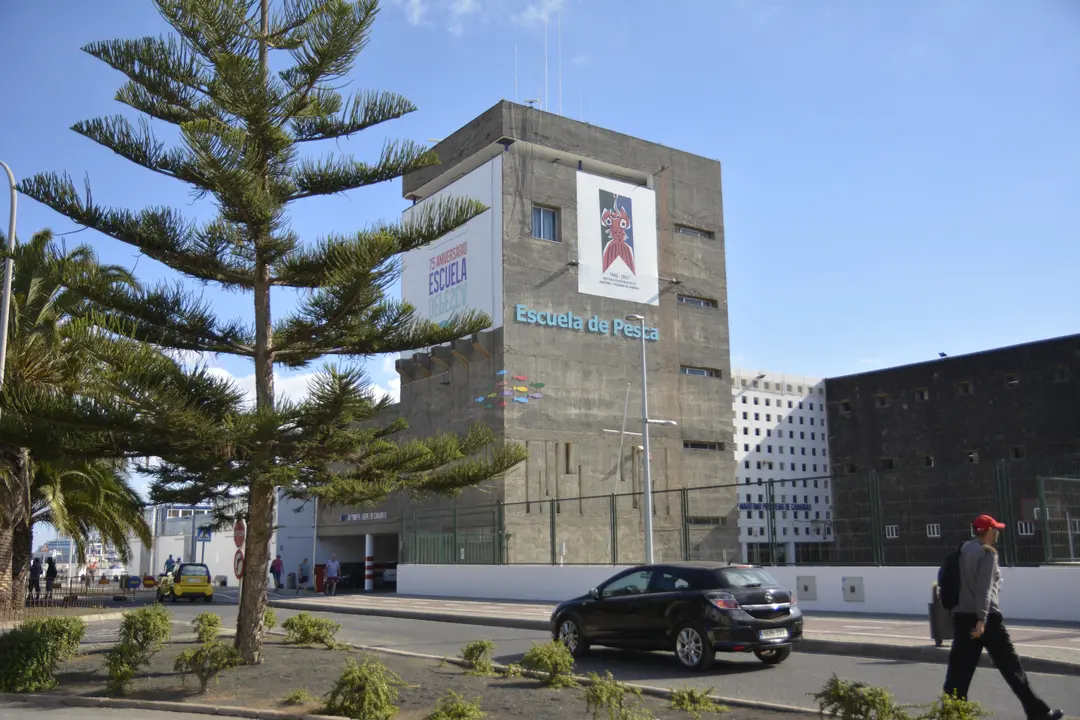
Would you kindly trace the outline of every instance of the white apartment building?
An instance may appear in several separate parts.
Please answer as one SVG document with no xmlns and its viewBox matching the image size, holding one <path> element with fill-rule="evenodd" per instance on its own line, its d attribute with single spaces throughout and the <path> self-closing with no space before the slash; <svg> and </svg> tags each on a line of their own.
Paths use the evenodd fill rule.
<svg viewBox="0 0 1080 720">
<path fill-rule="evenodd" d="M 833 540 L 825 384 L 823 379 L 769 372 L 733 369 L 732 395 L 735 455 L 738 489 L 738 517 L 739 537 L 744 562 L 774 562 L 781 564 L 818 561 L 825 555 L 823 544 Z M 776 555 L 770 558 L 770 543 Z"/>
</svg>

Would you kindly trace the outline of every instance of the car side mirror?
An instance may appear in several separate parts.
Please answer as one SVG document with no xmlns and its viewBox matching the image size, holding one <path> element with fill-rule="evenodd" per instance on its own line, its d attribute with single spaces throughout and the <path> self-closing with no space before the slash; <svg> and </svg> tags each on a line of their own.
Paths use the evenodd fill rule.
<svg viewBox="0 0 1080 720">
<path fill-rule="evenodd" d="M 600 594 L 598 589 L 594 588 L 590 589 L 588 594 L 591 598 L 596 600 L 600 599 Z"/>
</svg>

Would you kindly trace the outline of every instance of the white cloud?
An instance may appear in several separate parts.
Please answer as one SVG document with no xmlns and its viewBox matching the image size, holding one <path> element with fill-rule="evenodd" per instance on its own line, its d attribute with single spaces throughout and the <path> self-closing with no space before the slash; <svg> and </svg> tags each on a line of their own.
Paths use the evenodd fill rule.
<svg viewBox="0 0 1080 720">
<path fill-rule="evenodd" d="M 420 25 L 424 20 L 428 10 L 428 3 L 423 0 L 393 0 L 393 4 L 399 6 L 403 6 L 408 22 L 413 25 Z"/>
<path fill-rule="evenodd" d="M 537 2 L 530 2 L 523 11 L 514 16 L 514 21 L 524 25 L 529 25 L 540 24 L 550 19 L 553 15 L 561 10 L 564 4 L 564 0 L 540 0 Z"/>
<path fill-rule="evenodd" d="M 452 34 L 459 35 L 464 31 L 464 18 L 469 15 L 476 13 L 480 10 L 479 0 L 452 0 L 449 10 L 450 16 L 450 20 L 449 29 Z"/>
</svg>

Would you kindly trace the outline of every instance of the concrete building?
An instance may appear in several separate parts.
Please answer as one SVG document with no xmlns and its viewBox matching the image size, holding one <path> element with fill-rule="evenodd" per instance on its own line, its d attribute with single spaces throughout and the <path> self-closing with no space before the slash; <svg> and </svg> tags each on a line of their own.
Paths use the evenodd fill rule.
<svg viewBox="0 0 1080 720">
<path fill-rule="evenodd" d="M 734 449 L 739 497 L 738 510 L 739 537 L 744 561 L 762 563 L 773 561 L 779 564 L 817 562 L 827 555 L 821 546 L 833 540 L 825 384 L 822 379 L 767 372 L 734 369 L 732 375 L 732 403 L 735 430 Z"/>
<path fill-rule="evenodd" d="M 656 558 L 735 558 L 739 553 L 733 454 L 721 169 L 718 162 L 506 101 L 499 103 L 435 146 L 443 163 L 405 176 L 402 194 L 414 203 L 405 216 L 413 217 L 447 196 L 471 196 L 490 208 L 455 233 L 404 257 L 401 294 L 427 317 L 438 322 L 461 310 L 481 310 L 494 319 L 490 331 L 398 360 L 402 386 L 398 412 L 409 420 L 412 435 L 424 437 L 440 431 L 466 432 L 473 423 L 484 422 L 502 438 L 527 446 L 530 459 L 504 477 L 450 500 L 395 497 L 378 508 L 320 508 L 317 535 L 345 558 L 361 558 L 367 534 L 374 534 L 376 562 L 589 563 L 636 562 L 643 558 L 642 488 L 641 437 L 620 433 L 640 431 L 641 343 L 647 347 L 649 417 L 678 423 L 651 429 Z"/>
<path fill-rule="evenodd" d="M 1006 562 L 1032 563 L 1074 557 L 1080 547 L 1080 369 L 1080 334 L 841 377 L 827 379 L 829 445 L 833 463 L 835 516 L 839 538 L 834 559 L 840 562 L 939 563 L 945 551 L 970 535 L 969 522 L 981 513 L 991 513 L 1010 526 L 1001 543 Z"/>
</svg>

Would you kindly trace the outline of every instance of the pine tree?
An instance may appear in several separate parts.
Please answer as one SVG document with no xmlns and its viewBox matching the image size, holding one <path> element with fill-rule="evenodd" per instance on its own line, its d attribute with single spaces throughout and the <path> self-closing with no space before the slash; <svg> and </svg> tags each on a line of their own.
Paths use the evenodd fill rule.
<svg viewBox="0 0 1080 720">
<path fill-rule="evenodd" d="M 378 10 L 377 0 L 276 0 L 272 10 L 269 0 L 153 0 L 176 36 L 92 43 L 83 49 L 128 76 L 116 99 L 153 119 L 179 128 L 179 144 L 170 148 L 155 136 L 147 119 L 134 124 L 120 115 L 80 122 L 72 129 L 146 169 L 183 181 L 214 201 L 217 216 L 202 225 L 187 221 L 175 208 L 157 207 L 134 212 L 101 207 L 88 192 L 80 197 L 69 177 L 43 173 L 23 183 L 20 190 L 73 220 L 131 245 L 195 281 L 251 293 L 254 325 L 222 321 L 181 284 L 138 292 L 86 286 L 83 293 L 109 318 L 133 328 L 135 338 L 169 348 L 250 358 L 255 365 L 255 406 L 226 424 L 231 452 L 193 453 L 156 466 L 155 497 L 190 500 L 228 496 L 241 500 L 248 520 L 245 563 L 252 570 L 243 586 L 235 643 L 248 663 L 259 662 L 276 488 L 334 503 L 363 504 L 377 501 L 396 491 L 451 494 L 502 473 L 525 458 L 523 448 L 500 441 L 481 424 L 462 437 L 446 434 L 422 440 L 397 441 L 407 424 L 400 420 L 379 428 L 376 417 L 389 403 L 374 400 L 365 374 L 350 364 L 321 367 L 303 403 L 274 401 L 274 366 L 301 368 L 329 355 L 350 362 L 367 356 L 429 347 L 478 332 L 491 325 L 488 317 L 470 311 L 440 325 L 419 318 L 412 307 L 385 295 L 399 271 L 399 255 L 432 242 L 486 210 L 467 198 L 432 203 L 410 220 L 303 242 L 288 228 L 288 204 L 310 197 L 342 193 L 390 180 L 439 162 L 431 150 L 410 141 L 388 142 L 373 163 L 334 153 L 317 160 L 302 151 L 315 141 L 345 138 L 416 110 L 412 103 L 397 94 L 373 91 L 339 92 L 370 35 Z M 275 323 L 270 302 L 273 287 L 294 289 L 301 296 L 296 311 Z M 272 50 L 287 68 L 271 70 Z"/>
</svg>

